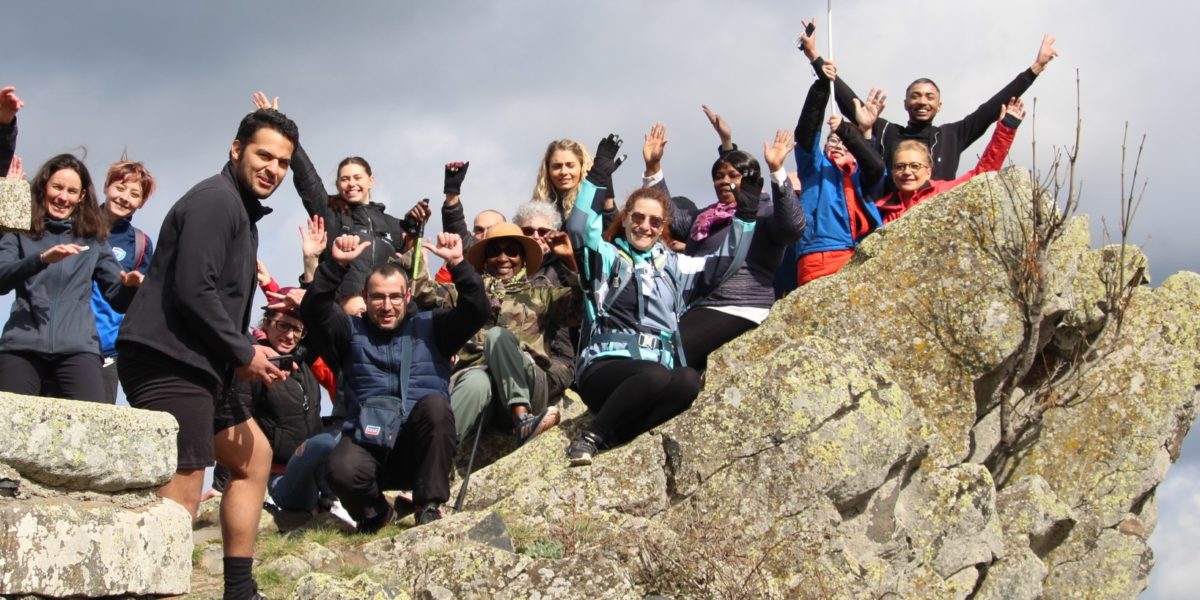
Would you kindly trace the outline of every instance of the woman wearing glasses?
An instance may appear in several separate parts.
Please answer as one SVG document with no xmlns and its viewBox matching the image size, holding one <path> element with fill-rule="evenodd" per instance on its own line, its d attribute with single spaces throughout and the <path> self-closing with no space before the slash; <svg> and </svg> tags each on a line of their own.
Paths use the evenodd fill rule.
<svg viewBox="0 0 1200 600">
<path fill-rule="evenodd" d="M 712 291 L 736 264 L 734 257 L 747 246 L 754 232 L 762 181 L 759 171 L 749 168 L 737 174 L 741 182 L 725 240 L 709 255 L 693 257 L 675 254 L 667 248 L 671 201 L 665 193 L 652 187 L 634 190 L 607 231 L 603 231 L 601 214 L 614 172 L 621 160 L 616 158 L 621 140 L 613 134 L 602 140 L 568 221 L 567 230 L 576 253 L 585 299 L 584 322 L 576 368 L 580 395 L 595 417 L 569 444 L 566 452 L 572 465 L 588 465 L 600 449 L 627 441 L 688 409 L 701 387 L 699 372 L 685 365 L 680 344 L 679 317 L 685 306 Z"/>
<path fill-rule="evenodd" d="M 896 220 L 912 207 L 931 197 L 955 187 L 980 173 L 999 170 L 1007 156 L 1015 136 L 1016 130 L 1024 116 L 1024 106 L 1022 100 L 1014 97 L 1001 109 L 994 133 L 975 168 L 953 180 L 931 180 L 931 157 L 929 148 L 919 141 L 907 140 L 900 142 L 893 157 L 891 168 L 891 176 L 895 191 L 877 201 L 876 205 L 885 224 Z"/>
</svg>

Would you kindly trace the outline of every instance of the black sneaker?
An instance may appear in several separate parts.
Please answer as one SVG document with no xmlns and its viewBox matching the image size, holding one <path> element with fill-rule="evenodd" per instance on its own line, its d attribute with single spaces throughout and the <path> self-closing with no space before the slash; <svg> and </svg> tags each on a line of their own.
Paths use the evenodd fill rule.
<svg viewBox="0 0 1200 600">
<path fill-rule="evenodd" d="M 415 519 L 417 527 L 418 526 L 430 523 L 444 518 L 437 503 L 432 503 L 424 506 L 418 511 Z"/>
<path fill-rule="evenodd" d="M 582 466 L 592 464 L 593 458 L 598 452 L 602 442 L 600 436 L 590 431 L 583 431 L 570 443 L 566 450 L 566 453 L 571 466 Z"/>
<path fill-rule="evenodd" d="M 541 433 L 553 427 L 559 423 L 560 417 L 559 409 L 553 406 L 548 408 L 539 415 L 533 415 L 527 412 L 522 414 L 520 421 L 514 426 L 514 433 L 517 437 L 521 445 L 525 444 Z"/>
<path fill-rule="evenodd" d="M 358 534 L 371 534 L 378 531 L 393 521 L 394 511 L 392 507 L 388 504 L 386 514 L 376 516 L 375 518 L 358 522 L 356 528 Z"/>
</svg>

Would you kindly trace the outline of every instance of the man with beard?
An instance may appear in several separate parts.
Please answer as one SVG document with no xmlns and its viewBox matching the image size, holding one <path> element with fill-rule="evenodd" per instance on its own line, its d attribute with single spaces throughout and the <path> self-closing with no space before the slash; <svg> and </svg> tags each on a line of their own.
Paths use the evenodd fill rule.
<svg viewBox="0 0 1200 600">
<path fill-rule="evenodd" d="M 220 173 L 199 183 L 176 202 L 163 221 L 157 250 L 142 288 L 126 314 L 120 331 L 118 375 L 132 407 L 169 412 L 179 423 L 177 472 L 157 493 L 183 505 L 195 518 L 206 468 L 216 460 L 232 474 L 220 505 L 224 552 L 225 599 L 261 598 L 251 574 L 253 549 L 272 456 L 268 441 L 249 413 L 227 403 L 234 390 L 233 377 L 272 385 L 288 376 L 268 360 L 277 353 L 268 346 L 256 344 L 247 334 L 255 287 L 258 238 L 257 221 L 271 211 L 260 203 L 274 192 L 287 173 L 299 137 L 296 125 L 281 112 L 264 108 L 244 117 L 230 148 L 228 161 Z"/>
</svg>

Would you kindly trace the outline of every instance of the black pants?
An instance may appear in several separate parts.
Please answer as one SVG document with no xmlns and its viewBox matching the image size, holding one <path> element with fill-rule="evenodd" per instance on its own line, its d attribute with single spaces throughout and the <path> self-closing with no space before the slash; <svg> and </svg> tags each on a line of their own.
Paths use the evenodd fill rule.
<svg viewBox="0 0 1200 600">
<path fill-rule="evenodd" d="M 688 409 L 700 391 L 701 383 L 699 372 L 689 367 L 668 368 L 654 361 L 623 359 L 613 359 L 598 362 L 588 367 L 580 379 L 580 394 L 583 401 L 595 416 L 590 427 L 609 444 L 623 443 L 665 422 Z"/>
<path fill-rule="evenodd" d="M 707 367 L 707 357 L 714 351 L 743 333 L 757 327 L 753 321 L 708 308 L 697 308 L 689 311 L 681 318 L 679 327 L 684 351 L 688 366 L 703 372 Z"/>
<path fill-rule="evenodd" d="M 361 445 L 355 441 L 353 432 L 346 432 L 329 457 L 327 481 L 353 519 L 360 522 L 376 520 L 387 514 L 388 506 L 382 492 L 386 490 L 412 489 L 414 504 L 446 503 L 449 498 L 449 475 L 457 443 L 453 413 L 448 399 L 439 395 L 429 395 L 420 399 L 411 412 L 391 450 Z"/>
<path fill-rule="evenodd" d="M 58 354 L 49 355 L 26 352 L 2 352 L 0 356 L 0 390 L 20 394 L 45 396 L 102 403 L 106 401 L 102 371 L 102 360 L 99 354 L 88 353 Z"/>
</svg>

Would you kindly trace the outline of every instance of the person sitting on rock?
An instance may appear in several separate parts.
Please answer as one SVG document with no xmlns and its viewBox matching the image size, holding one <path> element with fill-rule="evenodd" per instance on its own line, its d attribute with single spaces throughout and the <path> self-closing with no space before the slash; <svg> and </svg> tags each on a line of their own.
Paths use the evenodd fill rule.
<svg viewBox="0 0 1200 600">
<path fill-rule="evenodd" d="M 928 147 L 916 140 L 905 140 L 899 144 L 892 162 L 891 176 L 895 191 L 877 201 L 876 205 L 885 224 L 900 218 L 906 211 L 926 199 L 953 188 L 983 172 L 995 171 L 1002 167 L 1015 136 L 1016 130 L 1024 116 L 1024 103 L 1014 96 L 1007 105 L 1000 108 L 1000 117 L 996 123 L 995 131 L 976 167 L 960 177 L 948 181 L 931 178 L 931 154 Z"/>
<path fill-rule="evenodd" d="M 543 254 L 539 245 L 514 224 L 502 223 L 490 227 L 485 238 L 471 248 L 466 258 L 482 275 L 492 307 L 487 323 L 459 352 L 451 387 L 456 426 L 461 440 L 480 417 L 485 418 L 490 408 L 496 421 L 509 426 L 522 444 L 557 424 L 560 417 L 556 404 L 570 383 L 572 356 L 555 356 L 549 347 L 563 329 L 579 322 L 578 277 L 573 277 L 572 286 L 552 286 L 544 276 L 530 277 L 540 269 Z M 560 257 L 571 252 L 570 244 L 560 243 L 552 248 Z"/>
<path fill-rule="evenodd" d="M 280 366 L 292 371 L 287 379 L 269 387 L 260 382 L 240 382 L 237 389 L 237 402 L 252 414 L 270 444 L 273 453 L 271 471 L 268 481 L 268 493 L 279 508 L 291 511 L 312 511 L 316 506 L 321 495 L 332 501 L 332 494 L 324 483 L 325 465 L 341 434 L 322 432 L 320 384 L 311 364 L 319 358 L 302 344 L 306 331 L 296 307 L 276 308 L 267 305 L 259 330 L 263 337 L 258 344 L 268 346 L 283 357 L 292 357 Z M 222 474 L 229 473 L 219 466 L 214 474 L 213 488 L 221 491 Z M 295 288 L 279 288 L 277 293 L 287 297 Z"/>
<path fill-rule="evenodd" d="M 439 505 L 449 500 L 449 475 L 457 442 L 449 388 L 450 360 L 479 329 L 488 317 L 488 301 L 481 278 L 463 259 L 462 242 L 457 234 L 439 233 L 436 247 L 426 241 L 425 248 L 447 262 L 458 292 L 454 309 L 417 312 L 407 310 L 412 296 L 407 275 L 397 264 L 387 263 L 371 268 L 362 294 L 366 309 L 361 316 L 345 314 L 336 302 L 338 290 L 351 265 L 371 243 L 354 236 L 339 236 L 331 247 L 331 261 L 322 261 L 299 309 L 309 337 L 308 344 L 337 369 L 347 413 L 342 437 L 329 460 L 328 482 L 362 533 L 374 532 L 386 525 L 395 513 L 381 492 L 391 489 L 412 489 L 412 499 L 419 507 L 416 518 L 418 526 L 441 518 Z"/>
<path fill-rule="evenodd" d="M 665 244 L 672 202 L 667 194 L 658 188 L 640 188 L 631 194 L 608 232 L 601 231 L 602 211 L 611 200 L 606 190 L 612 186 L 612 174 L 621 162 L 617 155 L 621 140 L 613 134 L 602 140 L 566 227 L 576 253 L 585 292 L 584 324 L 576 371 L 581 398 L 595 416 L 565 449 L 571 465 L 589 465 L 600 448 L 630 440 L 688 409 L 701 389 L 700 372 L 687 366 L 681 342 L 679 317 L 686 306 L 714 289 L 740 266 L 736 256 L 743 255 L 754 233 L 762 184 L 761 173 L 748 167 L 740 173 L 736 207 L 722 244 L 711 254 L 693 257 L 672 253 Z"/>
</svg>

